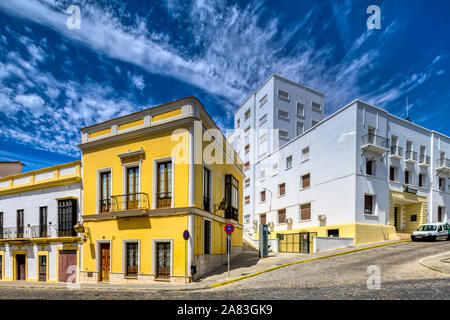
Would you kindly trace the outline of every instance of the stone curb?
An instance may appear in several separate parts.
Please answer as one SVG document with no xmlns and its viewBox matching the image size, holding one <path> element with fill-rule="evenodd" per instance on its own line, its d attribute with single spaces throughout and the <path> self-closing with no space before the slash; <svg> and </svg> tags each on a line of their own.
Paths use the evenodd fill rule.
<svg viewBox="0 0 450 320">
<path fill-rule="evenodd" d="M 215 288 L 229 284 L 235 282 L 259 275 L 260 274 L 268 272 L 274 270 L 297 264 L 329 258 L 337 256 L 356 252 L 370 249 L 385 246 L 401 243 L 407 242 L 411 242 L 411 240 L 403 240 L 384 244 L 375 245 L 367 247 L 350 250 L 336 253 L 319 257 L 293 262 L 270 268 L 259 272 L 240 277 L 222 282 L 215 284 L 210 286 L 210 288 Z"/>
<path fill-rule="evenodd" d="M 448 255 L 448 253 L 441 253 L 439 254 L 438 254 L 426 257 L 419 260 L 419 264 L 424 267 L 434 271 L 446 274 L 450 274 L 450 272 L 444 271 L 440 269 L 430 265 L 424 262 L 424 260 L 432 258 L 441 256 Z"/>
</svg>

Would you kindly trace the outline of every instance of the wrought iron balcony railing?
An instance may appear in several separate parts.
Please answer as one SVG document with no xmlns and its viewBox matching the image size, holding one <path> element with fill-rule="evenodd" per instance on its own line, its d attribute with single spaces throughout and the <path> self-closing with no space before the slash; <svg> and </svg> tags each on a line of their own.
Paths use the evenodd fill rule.
<svg viewBox="0 0 450 320">
<path fill-rule="evenodd" d="M 172 193 L 170 192 L 160 192 L 162 193 L 157 193 L 157 208 L 167 208 L 171 207 L 172 201 Z"/>
<path fill-rule="evenodd" d="M 407 150 L 405 154 L 405 160 L 416 161 L 417 161 L 417 152 L 411 150 Z"/>
<path fill-rule="evenodd" d="M 132 193 L 128 194 L 120 195 L 115 195 L 111 196 L 111 212 L 118 211 L 134 210 L 143 209 L 149 209 L 150 207 L 148 194 L 144 193 Z M 106 209 L 109 202 L 105 201 L 103 205 Z M 105 211 L 108 212 L 110 211 Z"/>
<path fill-rule="evenodd" d="M 111 199 L 104 199 L 99 201 L 99 212 L 102 213 L 107 213 L 111 211 L 111 203 L 112 203 Z"/>
<path fill-rule="evenodd" d="M 437 160 L 437 167 L 440 168 L 444 167 L 445 168 L 450 168 L 450 159 L 442 158 Z"/>
<path fill-rule="evenodd" d="M 369 133 L 369 134 L 362 136 L 362 145 L 374 145 L 383 148 L 387 149 L 388 147 L 389 140 L 386 138 Z"/>
<path fill-rule="evenodd" d="M 430 156 L 424 155 L 426 154 L 421 154 L 419 157 L 419 163 L 421 164 L 430 165 L 430 158 L 431 160 Z"/>
<path fill-rule="evenodd" d="M 392 145 L 391 148 L 391 155 L 398 156 L 398 157 L 402 157 L 403 155 L 403 148 L 398 146 Z"/>
<path fill-rule="evenodd" d="M 0 228 L 0 239 L 24 239 L 47 238 L 63 237 L 72 236 L 76 236 L 77 234 L 71 225 L 68 225 L 67 228 L 59 228 L 56 226 L 49 225 L 22 226 L 16 227 L 12 227 Z"/>
<path fill-rule="evenodd" d="M 225 219 L 233 219 L 239 222 L 239 216 L 238 211 L 237 209 L 230 206 L 228 206 L 225 210 Z"/>
</svg>

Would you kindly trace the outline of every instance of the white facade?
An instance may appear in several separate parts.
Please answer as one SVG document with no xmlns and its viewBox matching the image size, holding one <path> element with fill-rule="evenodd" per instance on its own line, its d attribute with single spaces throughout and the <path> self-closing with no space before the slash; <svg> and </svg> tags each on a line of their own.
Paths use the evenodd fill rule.
<svg viewBox="0 0 450 320">
<path fill-rule="evenodd" d="M 267 224 L 273 225 L 272 231 L 280 231 L 324 227 L 333 225 L 354 224 L 384 226 L 393 225 L 392 208 L 397 205 L 403 209 L 398 214 L 397 229 L 401 229 L 408 225 L 410 219 L 417 219 L 425 211 L 427 222 L 438 222 L 438 211 L 442 222 L 450 221 L 450 159 L 450 138 L 437 132 L 426 129 L 390 114 L 383 110 L 356 100 L 277 149 L 268 156 L 258 160 L 250 167 L 252 188 L 244 188 L 244 198 L 247 190 L 252 200 L 251 205 L 244 205 L 244 215 L 251 214 L 252 222 L 245 225 L 248 232 L 257 232 L 255 226 L 261 223 L 261 215 L 265 215 Z M 420 198 L 427 207 L 416 212 L 404 211 L 403 206 L 414 205 L 414 197 Z M 301 220 L 300 205 L 310 205 L 310 218 Z M 302 176 L 309 175 L 310 186 L 302 187 Z M 279 222 L 279 211 L 285 209 L 286 213 L 284 221 Z M 396 192 L 406 199 L 392 200 L 392 193 Z M 284 183 L 285 194 L 280 196 L 280 187 Z M 405 181 L 405 170 L 408 170 L 409 181 Z M 265 201 L 261 201 L 261 193 L 265 190 Z M 394 177 L 391 181 L 391 168 L 394 167 Z M 399 153 L 397 148 L 403 148 L 403 152 Z M 422 177 L 419 185 L 419 173 Z M 422 204 L 417 202 L 417 209 Z M 254 156 L 255 151 L 249 152 Z"/>
<path fill-rule="evenodd" d="M 253 214 L 258 204 L 255 195 L 255 184 L 257 180 L 255 166 L 260 160 L 268 157 L 277 149 L 304 132 L 323 119 L 324 105 L 324 94 L 315 90 L 273 74 L 260 88 L 250 95 L 235 113 L 234 118 L 235 130 L 227 137 L 243 160 L 245 174 L 243 198 L 244 204 L 244 228 L 248 229 L 252 227 Z"/>
</svg>

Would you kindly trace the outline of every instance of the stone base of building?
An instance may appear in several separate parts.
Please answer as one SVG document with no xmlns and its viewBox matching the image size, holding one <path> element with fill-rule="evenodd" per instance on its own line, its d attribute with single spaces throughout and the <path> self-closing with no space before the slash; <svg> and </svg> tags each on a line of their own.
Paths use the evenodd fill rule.
<svg viewBox="0 0 450 320">
<path fill-rule="evenodd" d="M 197 268 L 197 273 L 196 271 L 195 280 L 213 271 L 219 267 L 227 263 L 227 254 L 205 254 L 201 255 L 195 255 L 195 260 Z M 232 252 L 229 258 L 232 258 L 242 253 L 243 246 L 236 247 L 238 246 L 232 248 Z"/>
<path fill-rule="evenodd" d="M 105 283 L 116 284 L 149 284 L 158 282 L 179 283 L 187 283 L 191 282 L 190 277 L 178 276 L 172 276 L 167 279 L 157 279 L 154 275 L 142 274 L 138 274 L 137 277 L 128 277 L 123 273 L 109 273 L 109 280 Z M 98 272 L 94 272 L 80 271 L 80 283 L 96 283 L 100 282 L 99 279 Z"/>
</svg>

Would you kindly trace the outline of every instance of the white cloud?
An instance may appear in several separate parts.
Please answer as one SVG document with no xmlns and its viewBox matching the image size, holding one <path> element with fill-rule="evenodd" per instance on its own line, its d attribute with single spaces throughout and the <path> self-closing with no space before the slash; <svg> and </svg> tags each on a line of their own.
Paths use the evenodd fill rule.
<svg viewBox="0 0 450 320">
<path fill-rule="evenodd" d="M 32 95 L 18 95 L 14 98 L 15 102 L 19 103 L 25 107 L 33 114 L 37 115 L 41 115 L 43 112 L 43 107 L 45 103 L 43 99 L 39 96 L 35 94 L 30 94 Z"/>
</svg>

